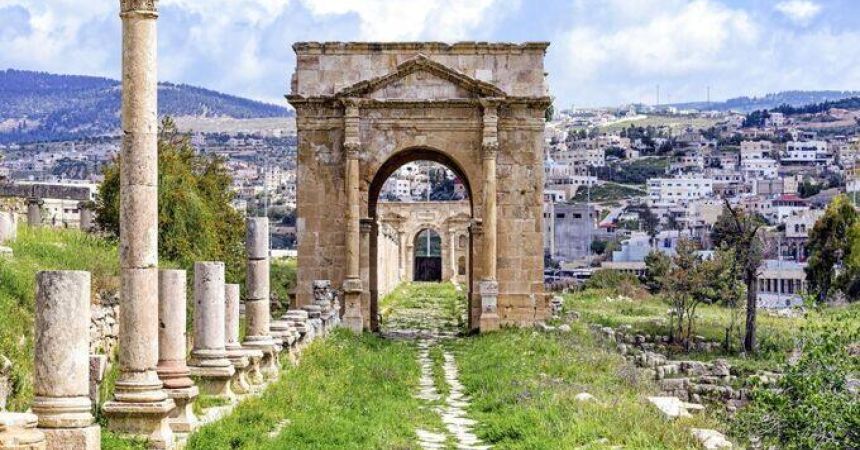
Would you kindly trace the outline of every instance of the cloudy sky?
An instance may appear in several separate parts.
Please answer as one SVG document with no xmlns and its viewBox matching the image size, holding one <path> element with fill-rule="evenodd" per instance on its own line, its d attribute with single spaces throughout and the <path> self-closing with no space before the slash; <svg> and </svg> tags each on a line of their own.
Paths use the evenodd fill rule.
<svg viewBox="0 0 860 450">
<path fill-rule="evenodd" d="M 595 106 L 654 101 L 656 84 L 661 86 L 661 101 L 705 100 L 708 85 L 713 100 L 793 89 L 860 89 L 860 0 L 327 0 L 160 0 L 159 75 L 162 80 L 188 83 L 238 95 L 282 104 L 295 59 L 290 44 L 296 41 L 366 40 L 385 41 L 435 40 L 552 41 L 546 58 L 552 91 L 559 106 Z M 119 25 L 117 0 L 0 0 L 0 69 L 15 68 L 119 78 Z"/>
</svg>

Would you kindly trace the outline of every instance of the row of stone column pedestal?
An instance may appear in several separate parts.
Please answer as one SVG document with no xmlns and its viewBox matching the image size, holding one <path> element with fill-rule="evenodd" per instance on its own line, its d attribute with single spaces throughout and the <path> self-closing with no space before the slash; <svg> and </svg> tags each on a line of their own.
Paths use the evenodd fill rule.
<svg viewBox="0 0 860 450">
<path fill-rule="evenodd" d="M 269 310 L 268 228 L 251 220 L 249 226 L 246 314 L 248 335 L 243 343 L 239 342 L 240 314 L 240 285 L 225 283 L 225 265 L 220 262 L 197 262 L 194 268 L 194 339 L 190 357 L 186 363 L 186 272 L 182 270 L 160 270 L 158 274 L 158 363 L 156 371 L 171 405 L 168 416 L 152 419 L 153 415 L 127 415 L 121 424 L 125 432 L 148 439 L 154 448 L 173 448 L 175 441 L 174 434 L 189 434 L 201 423 L 192 410 L 199 392 L 234 402 L 242 396 L 260 392 L 267 382 L 276 379 L 283 358 L 295 363 L 301 350 L 311 341 L 339 324 L 339 302 L 328 281 L 314 281 L 315 303 L 298 310 L 289 310 L 280 319 L 272 321 Z M 90 273 L 75 271 L 47 271 L 37 273 L 35 363 L 35 397 L 31 413 L 0 413 L 0 449 L 96 449 L 100 447 L 100 427 L 94 424 L 90 387 L 89 323 L 90 319 Z M 263 243 L 254 246 L 254 235 Z"/>
<path fill-rule="evenodd" d="M 27 224 L 31 227 L 38 227 L 43 225 L 42 209 L 44 204 L 44 200 L 39 198 L 29 198 L 26 200 L 27 208 Z M 81 230 L 88 231 L 92 230 L 95 224 L 94 220 L 95 216 L 92 203 L 87 201 L 78 202 L 79 218 L 79 227 Z"/>
</svg>

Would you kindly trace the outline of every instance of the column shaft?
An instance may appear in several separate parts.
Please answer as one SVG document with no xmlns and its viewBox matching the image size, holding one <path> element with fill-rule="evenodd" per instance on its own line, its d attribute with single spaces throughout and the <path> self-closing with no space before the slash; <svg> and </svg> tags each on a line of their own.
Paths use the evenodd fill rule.
<svg viewBox="0 0 860 450">
<path fill-rule="evenodd" d="M 495 155 L 491 158 L 483 158 L 483 254 L 483 278 L 487 280 L 497 280 L 497 275 L 496 255 L 497 251 L 497 217 L 496 194 L 496 165 Z"/>
</svg>

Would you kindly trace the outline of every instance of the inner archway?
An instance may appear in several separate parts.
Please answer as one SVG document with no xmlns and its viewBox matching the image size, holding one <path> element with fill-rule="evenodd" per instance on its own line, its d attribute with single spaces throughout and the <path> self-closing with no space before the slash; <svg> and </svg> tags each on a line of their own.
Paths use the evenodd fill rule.
<svg viewBox="0 0 860 450">
<path fill-rule="evenodd" d="M 471 186 L 459 164 L 443 152 L 428 148 L 412 148 L 396 153 L 379 167 L 368 187 L 368 217 L 362 230 L 367 234 L 368 257 L 366 263 L 368 278 L 367 314 L 370 330 L 379 331 L 380 315 L 389 311 L 380 311 L 379 301 L 399 287 L 409 284 L 433 282 L 451 286 L 461 298 L 463 317 L 458 323 L 469 324 L 468 303 L 472 289 L 470 270 L 459 266 L 471 260 L 473 212 Z M 428 287 L 413 286 L 409 289 L 431 289 Z"/>
<path fill-rule="evenodd" d="M 442 262 L 441 239 L 438 233 L 432 228 L 424 228 L 414 237 L 413 281 L 420 282 L 438 282 L 442 281 Z"/>
</svg>

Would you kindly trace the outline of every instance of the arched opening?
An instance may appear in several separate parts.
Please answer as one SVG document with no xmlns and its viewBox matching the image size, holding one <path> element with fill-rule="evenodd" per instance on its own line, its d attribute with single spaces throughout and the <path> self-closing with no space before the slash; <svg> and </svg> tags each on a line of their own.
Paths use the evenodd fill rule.
<svg viewBox="0 0 860 450">
<path fill-rule="evenodd" d="M 415 236 L 414 243 L 414 260 L 413 281 L 424 282 L 438 282 L 442 281 L 442 257 L 441 238 L 435 230 L 427 228 L 422 230 Z"/>
<path fill-rule="evenodd" d="M 461 165 L 445 153 L 431 148 L 417 147 L 397 152 L 381 165 L 374 175 L 368 188 L 369 256 L 368 279 L 370 328 L 374 331 L 379 331 L 379 300 L 393 284 L 390 279 L 393 265 L 399 268 L 399 283 L 415 281 L 459 281 L 466 299 L 470 299 L 473 287 L 469 269 L 460 270 L 459 255 L 472 252 L 471 231 L 467 222 L 460 229 L 453 231 L 439 223 L 421 223 L 418 228 L 392 230 L 384 217 L 380 217 L 380 204 L 391 203 L 420 203 L 435 211 L 447 211 L 455 201 L 464 209 L 463 216 L 474 217 L 473 197 L 470 182 Z M 392 264 L 386 256 L 391 254 L 390 245 L 384 238 L 385 234 L 400 231 L 400 254 L 396 257 L 397 263 Z"/>
</svg>

